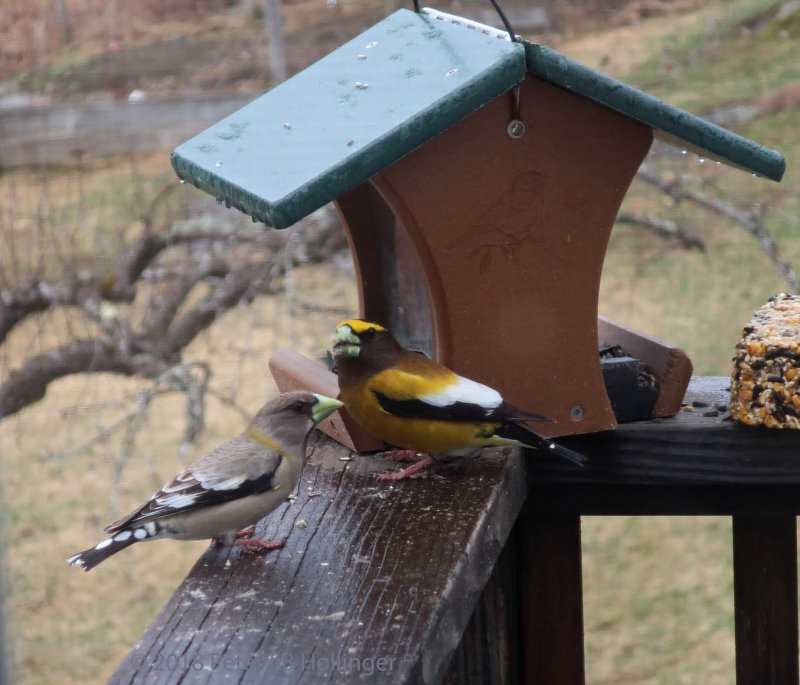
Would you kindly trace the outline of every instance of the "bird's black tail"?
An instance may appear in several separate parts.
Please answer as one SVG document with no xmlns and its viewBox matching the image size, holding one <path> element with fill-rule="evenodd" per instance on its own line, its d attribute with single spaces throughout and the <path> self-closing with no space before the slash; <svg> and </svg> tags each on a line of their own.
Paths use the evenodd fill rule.
<svg viewBox="0 0 800 685">
<path fill-rule="evenodd" d="M 549 439 L 540 437 L 530 433 L 530 437 L 524 441 L 530 446 L 556 454 L 566 459 L 579 466 L 584 466 L 587 460 L 586 456 L 557 443 Z"/>
<path fill-rule="evenodd" d="M 94 547 L 72 556 L 67 559 L 67 563 L 73 566 L 76 566 L 87 572 L 109 557 L 134 543 L 140 540 L 131 535 L 123 539 L 118 540 L 119 534 L 117 536 L 104 540 Z"/>
<path fill-rule="evenodd" d="M 528 447 L 535 448 L 558 455 L 581 467 L 585 465 L 587 458 L 583 455 L 577 452 L 546 438 L 539 436 L 520 425 L 511 423 L 506 423 L 497 433 L 499 436 L 515 440 Z"/>
</svg>

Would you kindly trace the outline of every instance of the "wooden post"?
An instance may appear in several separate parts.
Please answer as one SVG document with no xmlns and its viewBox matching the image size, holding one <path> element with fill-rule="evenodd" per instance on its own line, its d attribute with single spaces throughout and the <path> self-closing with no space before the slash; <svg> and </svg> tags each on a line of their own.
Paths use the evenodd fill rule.
<svg viewBox="0 0 800 685">
<path fill-rule="evenodd" d="M 537 685 L 582 685 L 584 681 L 584 662 L 580 516 L 576 514 L 556 514 L 532 505 L 530 496 L 519 519 L 519 582 L 524 682 Z"/>
<path fill-rule="evenodd" d="M 796 685 L 798 681 L 798 617 L 796 516 L 780 515 L 733 515 L 733 546 L 737 683 L 744 685 L 752 683 L 783 685 Z"/>
</svg>

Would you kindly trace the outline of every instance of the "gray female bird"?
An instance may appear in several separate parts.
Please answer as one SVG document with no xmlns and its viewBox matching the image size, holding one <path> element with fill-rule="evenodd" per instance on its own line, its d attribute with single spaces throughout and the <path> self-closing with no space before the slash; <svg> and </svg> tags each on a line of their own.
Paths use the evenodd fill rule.
<svg viewBox="0 0 800 685">
<path fill-rule="evenodd" d="M 338 400 L 305 391 L 295 391 L 280 395 L 261 408 L 243 433 L 219 446 L 196 461 L 165 485 L 142 506 L 104 529 L 111 536 L 91 548 L 70 557 L 67 562 L 88 571 L 112 555 L 137 542 L 162 538 L 189 540 L 213 538 L 225 544 L 244 546 L 250 549 L 275 549 L 284 543 L 248 539 L 248 528 L 279 506 L 297 484 L 306 461 L 307 440 L 314 426 L 343 405 Z"/>
</svg>

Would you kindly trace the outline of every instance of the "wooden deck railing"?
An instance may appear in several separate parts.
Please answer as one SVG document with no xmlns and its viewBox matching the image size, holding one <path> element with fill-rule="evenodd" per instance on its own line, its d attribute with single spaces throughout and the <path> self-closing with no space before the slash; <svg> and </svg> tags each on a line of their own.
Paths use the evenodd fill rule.
<svg viewBox="0 0 800 685">
<path fill-rule="evenodd" d="M 800 437 L 793 433 L 744 428 L 711 413 L 727 400 L 727 378 L 698 378 L 693 380 L 686 401 L 700 406 L 673 418 L 621 425 L 613 432 L 571 438 L 567 442 L 590 456 L 589 466 L 579 471 L 546 455 L 521 455 L 515 450 L 495 450 L 440 470 L 441 477 L 392 484 L 373 480 L 370 473 L 387 467 L 380 459 L 360 456 L 349 462 L 347 451 L 322 437 L 317 441 L 294 503 L 285 505 L 261 523 L 257 534 L 270 538 L 288 536 L 285 548 L 262 558 L 210 547 L 110 679 L 115 683 L 316 683 L 320 682 L 465 683 L 583 683 L 584 677 L 580 523 L 581 515 L 725 514 L 733 517 L 736 672 L 738 683 L 798 684 L 797 576 L 795 518 L 800 506 Z"/>
</svg>

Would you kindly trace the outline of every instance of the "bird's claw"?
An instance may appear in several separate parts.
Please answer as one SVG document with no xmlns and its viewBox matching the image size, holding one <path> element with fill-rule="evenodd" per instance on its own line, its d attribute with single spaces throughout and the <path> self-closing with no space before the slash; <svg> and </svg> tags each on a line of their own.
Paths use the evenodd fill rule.
<svg viewBox="0 0 800 685">
<path fill-rule="evenodd" d="M 255 531 L 256 525 L 251 525 L 241 529 L 234 532 L 235 540 L 238 540 L 252 537 Z"/>
<path fill-rule="evenodd" d="M 426 478 L 430 476 L 430 472 L 420 472 L 432 463 L 433 459 L 429 456 L 424 456 L 407 468 L 394 472 L 374 473 L 375 479 L 382 480 L 395 481 L 409 479 Z"/>
<path fill-rule="evenodd" d="M 376 455 L 394 462 L 416 462 L 431 458 L 426 455 L 413 450 L 407 449 L 394 449 L 382 452 Z"/>
<path fill-rule="evenodd" d="M 274 541 L 257 539 L 241 538 L 235 540 L 234 545 L 239 547 L 243 547 L 245 552 L 251 553 L 266 552 L 276 549 L 284 548 L 285 543 L 285 539 Z"/>
<path fill-rule="evenodd" d="M 255 525 L 251 525 L 236 531 L 234 531 L 232 539 L 229 533 L 222 537 L 215 537 L 211 538 L 211 545 L 214 547 L 220 547 L 232 544 L 237 544 L 237 541 L 249 538 L 254 534 L 256 526 Z"/>
</svg>

